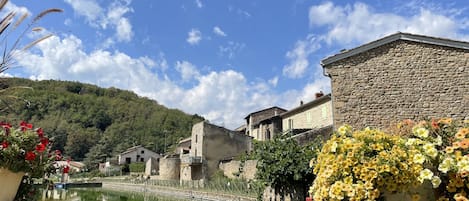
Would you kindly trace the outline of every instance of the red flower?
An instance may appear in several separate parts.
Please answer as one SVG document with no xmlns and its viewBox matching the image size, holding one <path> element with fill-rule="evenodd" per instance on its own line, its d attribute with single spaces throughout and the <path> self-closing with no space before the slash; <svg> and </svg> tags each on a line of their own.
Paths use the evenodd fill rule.
<svg viewBox="0 0 469 201">
<path fill-rule="evenodd" d="M 34 152 L 30 151 L 28 151 L 25 156 L 25 159 L 29 161 L 35 160 L 36 156 L 36 154 Z"/>
<path fill-rule="evenodd" d="M 1 144 L 4 150 L 5 149 L 9 146 L 9 145 L 7 141 L 5 139 Z"/>
<path fill-rule="evenodd" d="M 45 137 L 42 137 L 40 141 L 41 141 L 41 145 L 42 143 L 45 147 L 46 146 L 49 144 L 49 139 Z"/>
<path fill-rule="evenodd" d="M 0 126 L 2 126 L 4 128 L 6 136 L 7 134 L 7 137 L 10 133 L 10 130 L 12 126 L 11 125 L 11 124 L 3 122 L 0 122 Z"/>
<path fill-rule="evenodd" d="M 44 133 L 42 128 L 38 128 L 36 131 L 38 135 L 40 138 L 44 137 Z"/>
<path fill-rule="evenodd" d="M 36 146 L 36 151 L 40 153 L 44 152 L 46 148 L 47 147 L 43 144 L 41 143 L 37 145 Z"/>
<path fill-rule="evenodd" d="M 31 124 L 29 124 L 23 121 L 21 121 L 20 125 L 21 131 L 26 131 L 28 129 L 32 129 L 33 127 L 33 125 Z"/>
</svg>

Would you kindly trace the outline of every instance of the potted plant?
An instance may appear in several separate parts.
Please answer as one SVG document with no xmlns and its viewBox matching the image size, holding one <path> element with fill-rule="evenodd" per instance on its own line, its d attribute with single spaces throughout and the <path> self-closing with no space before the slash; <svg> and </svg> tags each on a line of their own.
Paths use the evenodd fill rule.
<svg viewBox="0 0 469 201">
<path fill-rule="evenodd" d="M 20 184 L 24 176 L 32 178 L 40 178 L 55 171 L 54 161 L 62 159 L 60 151 L 51 151 L 49 139 L 44 134 L 43 129 L 40 128 L 34 129 L 32 124 L 21 122 L 19 127 L 17 128 L 12 127 L 10 123 L 0 122 L 0 178 L 2 178 L 2 182 L 0 182 L 0 201 L 9 201 L 13 200 Z"/>
</svg>

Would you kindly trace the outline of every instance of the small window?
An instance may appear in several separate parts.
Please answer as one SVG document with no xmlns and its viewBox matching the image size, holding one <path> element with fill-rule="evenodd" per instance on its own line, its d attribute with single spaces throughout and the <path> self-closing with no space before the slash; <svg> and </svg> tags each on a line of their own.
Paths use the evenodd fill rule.
<svg viewBox="0 0 469 201">
<path fill-rule="evenodd" d="M 140 162 L 144 162 L 144 158 L 140 158 Z"/>
<path fill-rule="evenodd" d="M 141 154 L 144 154 L 144 150 L 143 151 L 142 149 Z"/>
<path fill-rule="evenodd" d="M 198 137 L 199 136 L 195 135 L 195 143 L 199 142 L 198 141 Z"/>
</svg>

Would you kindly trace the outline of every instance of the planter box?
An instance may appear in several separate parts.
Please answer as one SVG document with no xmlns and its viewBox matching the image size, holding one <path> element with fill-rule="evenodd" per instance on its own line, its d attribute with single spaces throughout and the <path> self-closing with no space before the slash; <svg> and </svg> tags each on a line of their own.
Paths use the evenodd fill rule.
<svg viewBox="0 0 469 201">
<path fill-rule="evenodd" d="M 16 194 L 21 181 L 25 173 L 21 172 L 16 173 L 12 172 L 8 169 L 0 168 L 0 176 L 1 180 L 0 185 L 0 201 L 12 201 L 14 198 Z"/>
</svg>

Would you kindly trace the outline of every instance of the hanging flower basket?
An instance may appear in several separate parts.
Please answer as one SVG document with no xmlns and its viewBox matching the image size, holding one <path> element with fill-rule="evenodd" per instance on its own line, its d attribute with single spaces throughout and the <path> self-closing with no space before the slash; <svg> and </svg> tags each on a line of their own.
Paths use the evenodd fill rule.
<svg viewBox="0 0 469 201">
<path fill-rule="evenodd" d="M 0 185 L 0 201 L 11 201 L 14 199 L 21 181 L 25 173 L 23 172 L 18 172 L 16 173 L 4 168 L 0 168 L 0 176 L 1 180 Z"/>
</svg>

